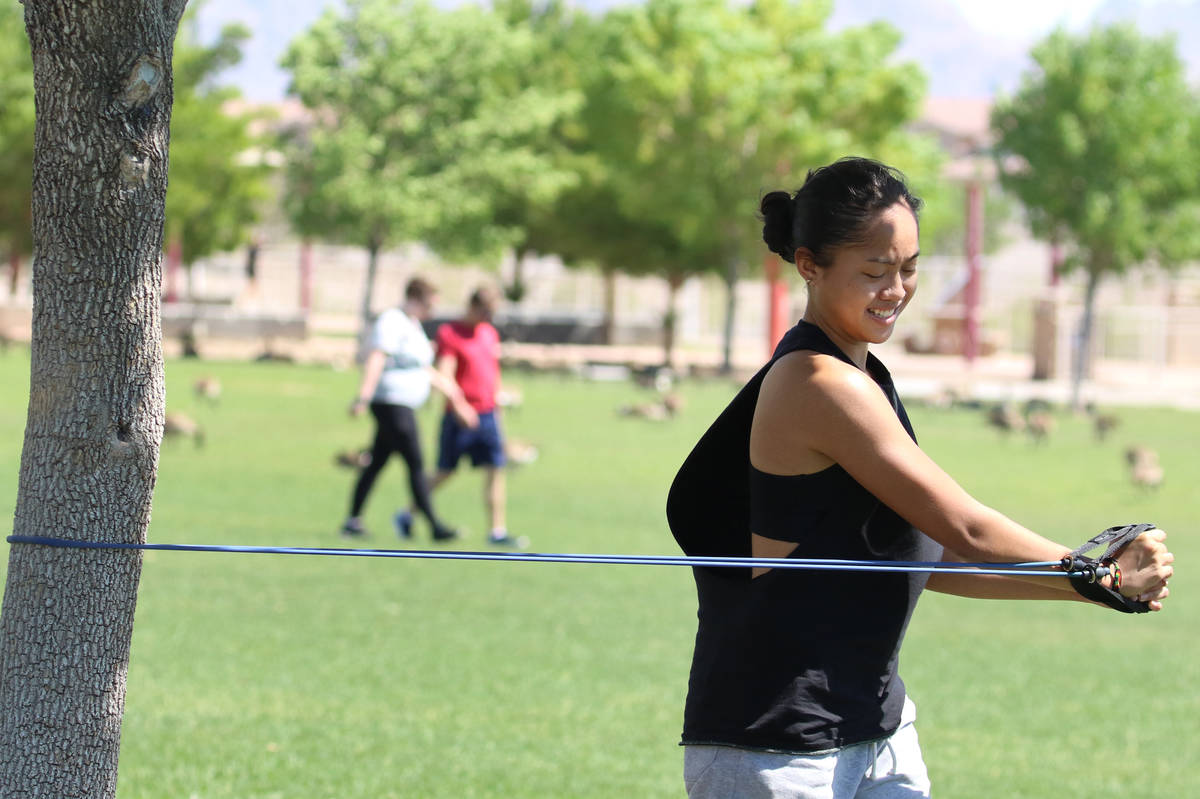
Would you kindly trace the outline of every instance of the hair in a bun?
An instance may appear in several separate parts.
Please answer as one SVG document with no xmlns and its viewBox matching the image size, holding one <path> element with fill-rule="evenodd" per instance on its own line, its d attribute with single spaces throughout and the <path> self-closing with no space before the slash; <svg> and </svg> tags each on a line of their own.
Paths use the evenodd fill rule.
<svg viewBox="0 0 1200 799">
<path fill-rule="evenodd" d="M 760 213 L 764 222 L 763 238 L 768 247 L 786 261 L 794 262 L 796 249 L 802 247 L 808 250 L 818 264 L 824 266 L 830 262 L 832 250 L 843 245 L 859 243 L 877 214 L 899 202 L 905 203 L 917 217 L 922 201 L 911 193 L 900 171 L 872 159 L 849 157 L 810 171 L 802 187 L 793 196 L 783 191 L 769 192 L 760 202 Z"/>
<path fill-rule="evenodd" d="M 795 247 L 792 243 L 793 233 L 794 204 L 792 196 L 784 191 L 773 191 L 764 196 L 760 203 L 760 216 L 764 223 L 762 236 L 769 249 L 790 263 L 794 260 Z"/>
</svg>

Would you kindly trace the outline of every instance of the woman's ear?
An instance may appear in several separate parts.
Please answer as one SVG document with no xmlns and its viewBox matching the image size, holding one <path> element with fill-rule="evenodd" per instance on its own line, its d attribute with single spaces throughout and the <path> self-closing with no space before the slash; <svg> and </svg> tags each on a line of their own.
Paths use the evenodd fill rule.
<svg viewBox="0 0 1200 799">
<path fill-rule="evenodd" d="M 801 278 L 807 283 L 811 283 L 816 277 L 820 268 L 817 264 L 811 251 L 803 247 L 798 247 L 795 251 L 794 258 L 797 271 Z"/>
</svg>

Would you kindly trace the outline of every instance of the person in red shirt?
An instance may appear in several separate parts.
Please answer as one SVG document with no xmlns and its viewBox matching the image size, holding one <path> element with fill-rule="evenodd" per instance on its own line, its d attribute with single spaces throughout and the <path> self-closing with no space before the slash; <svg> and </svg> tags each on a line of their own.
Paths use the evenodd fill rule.
<svg viewBox="0 0 1200 799">
<path fill-rule="evenodd" d="M 437 470 L 431 484 L 435 488 L 450 479 L 463 455 L 469 455 L 473 466 L 484 470 L 486 509 L 490 526 L 488 542 L 496 546 L 522 548 L 527 545 L 526 539 L 510 536 L 506 524 L 506 488 L 503 468 L 506 462 L 503 437 L 497 412 L 497 398 L 501 390 L 499 333 L 491 323 L 499 298 L 495 290 L 485 286 L 472 292 L 465 314 L 458 320 L 440 325 L 436 335 L 436 369 L 457 383 L 466 401 L 477 412 L 478 424 L 467 427 L 448 405 L 441 424 Z"/>
</svg>

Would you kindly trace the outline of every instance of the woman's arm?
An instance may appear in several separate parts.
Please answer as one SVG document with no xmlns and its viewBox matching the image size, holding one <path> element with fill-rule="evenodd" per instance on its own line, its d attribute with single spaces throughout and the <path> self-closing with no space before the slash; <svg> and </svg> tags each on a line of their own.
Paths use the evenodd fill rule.
<svg viewBox="0 0 1200 799">
<path fill-rule="evenodd" d="M 1070 600 L 1084 602 L 1091 602 L 1074 591 L 1067 580 L 1055 577 L 1060 586 L 1032 584 L 1019 579 L 997 575 L 976 575 L 959 572 L 940 572 L 931 574 L 926 585 L 928 589 L 942 593 L 978 599 L 1035 600 Z M 1130 597 L 1149 603 L 1151 610 L 1162 610 L 1162 600 L 1170 595 L 1164 579 L 1161 589 Z M 949 550 L 944 550 L 943 562 L 954 563 L 968 562 Z M 1112 578 L 1107 576 L 1100 581 L 1107 586 L 1111 586 Z M 1125 557 L 1124 551 L 1118 559 L 1118 565 Z"/>
<path fill-rule="evenodd" d="M 386 353 L 379 349 L 373 349 L 368 355 L 364 363 L 363 372 L 356 398 L 350 408 L 351 415 L 356 416 L 363 411 L 373 396 L 383 371 L 386 360 Z"/>
<path fill-rule="evenodd" d="M 778 474 L 812 472 L 836 462 L 883 503 L 966 562 L 1060 561 L 1071 549 L 1041 536 L 974 499 L 917 446 L 904 429 L 879 386 L 865 373 L 836 359 L 802 351 L 782 358 L 763 381 L 751 441 L 751 459 L 758 468 Z M 1124 593 L 1129 596 L 1151 594 L 1155 601 L 1165 596 L 1165 580 L 1171 575 L 1171 557 L 1160 536 L 1143 535 L 1120 554 Z M 958 593 L 1013 596 L 1013 580 L 1055 593 L 1074 591 L 1062 577 L 1002 577 L 992 583 L 961 582 L 970 575 L 947 575 L 948 579 L 934 580 L 931 587 Z"/>
<path fill-rule="evenodd" d="M 975 575 L 958 572 L 938 572 L 931 574 L 925 587 L 937 592 L 978 599 L 1020 599 L 1088 601 L 1074 591 L 1067 579 L 1055 577 L 1056 585 L 1035 584 L 1010 577 L 995 575 Z M 948 563 L 969 562 L 946 548 L 941 561 Z M 1110 578 L 1105 577 L 1106 584 L 1110 584 Z"/>
</svg>

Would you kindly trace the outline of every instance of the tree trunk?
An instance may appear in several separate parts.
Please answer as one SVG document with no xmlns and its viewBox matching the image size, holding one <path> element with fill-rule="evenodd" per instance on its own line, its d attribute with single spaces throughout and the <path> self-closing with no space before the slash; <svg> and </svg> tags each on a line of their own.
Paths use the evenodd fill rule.
<svg viewBox="0 0 1200 799">
<path fill-rule="evenodd" d="M 1091 351 L 1091 339 L 1093 334 L 1095 298 L 1102 270 L 1094 267 L 1088 270 L 1088 278 L 1085 291 L 1084 308 L 1076 343 L 1073 362 L 1071 393 L 1071 407 L 1075 410 L 1082 410 L 1081 393 L 1082 383 L 1090 371 Z"/>
<path fill-rule="evenodd" d="M 517 247 L 514 251 L 514 270 L 512 282 L 505 291 L 506 298 L 513 304 L 520 304 L 526 292 L 526 284 L 524 276 L 525 259 L 529 250 L 523 247 Z"/>
<path fill-rule="evenodd" d="M 679 273 L 670 273 L 667 278 L 669 291 L 667 308 L 664 314 L 663 325 L 663 343 L 664 351 L 663 366 L 669 369 L 674 369 L 674 351 L 676 343 L 678 316 L 677 304 L 678 300 L 678 293 L 684 282 L 684 276 Z"/>
<path fill-rule="evenodd" d="M 159 297 L 169 132 L 173 40 L 185 1 L 84 3 L 77 0 L 25 0 L 25 20 L 32 47 L 37 114 L 33 176 L 33 230 L 35 249 L 30 393 L 13 533 L 105 542 L 138 543 L 145 541 L 163 425 L 164 386 Z M 56 548 L 15 543 L 11 546 L 0 630 L 0 797 L 114 797 L 129 648 L 142 558 L 137 551 Z"/>
<path fill-rule="evenodd" d="M 617 271 L 613 269 L 603 269 L 604 291 L 604 316 L 602 326 L 602 340 L 605 345 L 611 345 L 615 343 Z"/>
<path fill-rule="evenodd" d="M 371 325 L 373 294 L 377 274 L 379 253 L 382 246 L 378 240 L 373 238 L 368 244 L 368 262 L 360 309 L 360 322 L 358 342 L 357 362 L 364 363 L 367 353 L 367 346 L 371 330 Z"/>
<path fill-rule="evenodd" d="M 732 351 L 734 335 L 737 302 L 736 297 L 736 292 L 739 279 L 739 262 L 737 258 L 730 258 L 727 263 L 725 276 L 726 292 L 726 310 L 723 334 L 723 350 L 721 371 L 726 375 L 733 371 Z"/>
</svg>

